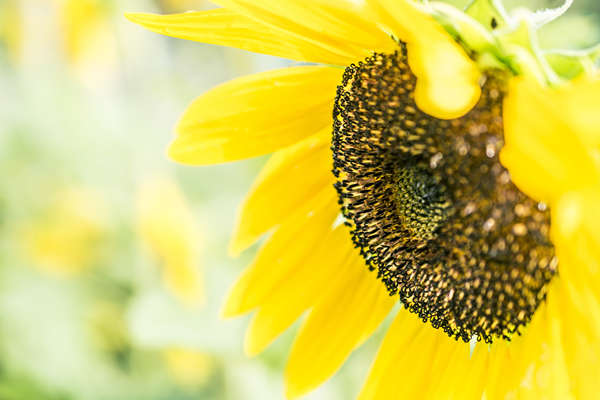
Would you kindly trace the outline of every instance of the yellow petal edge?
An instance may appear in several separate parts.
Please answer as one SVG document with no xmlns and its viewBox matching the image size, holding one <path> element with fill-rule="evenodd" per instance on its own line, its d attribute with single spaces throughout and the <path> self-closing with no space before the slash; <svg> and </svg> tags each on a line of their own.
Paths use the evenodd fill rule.
<svg viewBox="0 0 600 400">
<path fill-rule="evenodd" d="M 418 9 L 413 2 L 406 0 L 368 0 L 369 5 L 375 10 L 383 24 L 387 26 L 391 33 L 399 39 L 407 43 L 407 48 L 410 67 L 418 79 L 415 91 L 415 100 L 419 108 L 425 112 L 437 118 L 446 119 L 458 118 L 467 113 L 477 102 L 481 94 L 480 82 L 481 74 L 476 64 L 443 28 L 431 17 Z"/>
</svg>

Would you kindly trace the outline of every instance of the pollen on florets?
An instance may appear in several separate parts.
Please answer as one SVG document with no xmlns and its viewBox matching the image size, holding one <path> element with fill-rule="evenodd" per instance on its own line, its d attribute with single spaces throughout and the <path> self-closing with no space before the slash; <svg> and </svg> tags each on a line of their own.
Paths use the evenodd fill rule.
<svg viewBox="0 0 600 400">
<path fill-rule="evenodd" d="M 537 203 L 519 191 L 511 181 L 509 173 L 499 162 L 498 155 L 503 145 L 502 104 L 504 79 L 488 75 L 479 104 L 461 119 L 439 120 L 419 111 L 413 97 L 416 79 L 406 61 L 406 48 L 402 45 L 395 54 L 376 54 L 346 69 L 342 83 L 338 88 L 334 111 L 334 130 L 332 146 L 337 190 L 342 211 L 352 230 L 353 241 L 367 262 L 393 295 L 397 294 L 407 309 L 452 336 L 468 342 L 474 335 L 489 342 L 496 338 L 509 338 L 528 322 L 545 297 L 548 284 L 557 271 L 557 262 L 549 236 L 549 212 L 538 208 Z"/>
</svg>

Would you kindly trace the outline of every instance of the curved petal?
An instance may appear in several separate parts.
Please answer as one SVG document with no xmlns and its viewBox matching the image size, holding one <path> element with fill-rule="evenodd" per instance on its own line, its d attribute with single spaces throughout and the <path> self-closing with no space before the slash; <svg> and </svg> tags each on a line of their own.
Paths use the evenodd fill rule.
<svg viewBox="0 0 600 400">
<path fill-rule="evenodd" d="M 583 76 L 560 90 L 555 91 L 552 100 L 561 105 L 561 111 L 564 119 L 573 125 L 573 129 L 581 138 L 584 143 L 595 150 L 600 152 L 600 79 L 593 79 L 587 76 Z"/>
<path fill-rule="evenodd" d="M 382 21 L 395 36 L 407 43 L 408 59 L 411 69 L 417 78 L 417 85 L 415 91 L 415 101 L 420 109 L 436 118 L 445 119 L 457 118 L 467 113 L 478 102 L 481 92 L 479 83 L 481 74 L 477 66 L 447 32 L 433 18 L 417 9 L 415 5 L 409 0 L 368 0 L 369 5 L 376 11 Z"/>
<path fill-rule="evenodd" d="M 510 342 L 498 341 L 489 346 L 481 343 L 476 346 L 480 349 L 485 349 L 488 354 L 488 369 L 485 379 L 485 395 L 488 400 L 502 400 L 513 395 L 518 390 L 520 385 L 527 385 L 532 370 L 536 368 L 543 358 L 543 354 L 546 347 L 545 339 L 547 335 L 547 307 L 545 303 L 539 307 L 529 325 L 524 330 L 522 335 L 514 335 Z"/>
<path fill-rule="evenodd" d="M 254 52 L 287 58 L 292 60 L 337 65 L 345 65 L 353 61 L 354 57 L 344 48 L 303 37 L 263 23 L 235 11 L 223 8 L 205 11 L 166 15 L 139 13 L 125 15 L 129 20 L 157 33 L 178 38 L 200 42 L 234 47 Z"/>
<path fill-rule="evenodd" d="M 483 379 L 473 382 L 469 381 L 469 385 L 457 383 L 467 377 L 482 378 L 485 371 L 487 358 L 485 352 L 476 352 L 473 358 L 469 358 L 469 345 L 449 338 L 444 332 L 426 325 L 414 315 L 405 310 L 401 310 L 389 329 L 377 355 L 366 383 L 358 399 L 363 400 L 424 398 L 429 399 L 480 399 L 483 391 Z"/>
<path fill-rule="evenodd" d="M 504 103 L 505 145 L 501 153 L 501 161 L 508 169 L 514 182 L 523 192 L 536 199 L 551 203 L 564 193 L 600 183 L 600 169 L 598 163 L 576 130 L 576 125 L 564 112 L 564 106 L 553 100 L 557 94 L 555 90 L 540 87 L 536 82 L 523 78 L 516 78 L 511 83 L 509 93 Z"/>
<path fill-rule="evenodd" d="M 341 79 L 342 71 L 335 68 L 316 66 L 301 66 L 270 71 L 236 79 L 216 87 L 195 100 L 187 110 L 176 128 L 177 136 L 169 148 L 169 155 L 176 161 L 186 164 L 203 165 L 238 160 L 268 153 L 295 143 L 331 125 L 331 117 L 336 88 Z"/>
<path fill-rule="evenodd" d="M 561 279 L 562 287 L 556 288 L 557 294 L 554 300 L 550 299 L 551 304 L 554 308 L 554 330 L 553 345 L 552 350 L 560 356 L 558 360 L 565 365 L 559 364 L 554 375 L 560 374 L 559 378 L 565 388 L 563 392 L 570 391 L 571 398 L 589 400 L 597 398 L 600 379 L 600 370 L 597 365 L 600 354 L 600 336 L 599 305 L 597 297 L 597 292 L 592 294 L 589 290 L 580 292 L 578 287 L 568 287 L 566 279 Z M 573 266 L 561 264 L 568 268 Z M 553 388 L 554 393 L 561 394 Z M 555 379 L 553 375 L 550 379 Z"/>
<path fill-rule="evenodd" d="M 334 196 L 331 152 L 329 148 L 331 135 L 329 129 L 324 131 L 290 147 L 276 152 L 269 160 L 263 168 L 239 209 L 237 220 L 230 245 L 230 253 L 235 256 L 254 243 L 262 235 L 326 189 Z"/>
<path fill-rule="evenodd" d="M 277 288 L 279 284 L 287 279 L 299 265 L 303 264 L 306 258 L 327 234 L 330 230 L 333 222 L 340 211 L 329 191 L 320 195 L 316 204 L 308 204 L 284 221 L 262 247 L 251 265 L 244 272 L 232 288 L 227 298 L 223 311 L 225 317 L 236 316 L 247 312 L 257 307 Z"/>
<path fill-rule="evenodd" d="M 345 53 L 350 56 L 343 65 L 347 65 L 353 62 L 361 60 L 376 51 L 392 52 L 396 46 L 394 42 L 374 21 L 374 15 L 360 2 L 349 0 L 263 0 L 259 1 L 249 0 L 215 0 L 219 5 L 248 16 L 267 25 L 282 31 L 296 38 L 302 38 L 313 43 L 325 46 L 329 49 Z"/>
<path fill-rule="evenodd" d="M 562 296 L 558 296 L 559 292 L 558 288 L 554 287 L 548 298 L 543 310 L 544 314 L 543 323 L 536 338 L 537 346 L 541 346 L 541 352 L 530 370 L 530 377 L 523 383 L 519 393 L 532 398 L 563 399 L 574 399 L 565 356 L 565 348 L 562 341 L 564 333 L 561 323 L 562 316 L 558 302 L 562 300 Z"/>
<path fill-rule="evenodd" d="M 256 355 L 266 348 L 276 337 L 284 331 L 308 309 L 319 302 L 335 275 L 350 258 L 356 256 L 354 247 L 346 227 L 342 225 L 329 232 L 299 266 L 266 297 L 251 322 L 246 334 L 245 349 L 247 354 Z"/>
<path fill-rule="evenodd" d="M 329 284 L 329 288 L 321 301 L 314 306 L 294 342 L 285 372 L 286 382 L 286 391 L 288 398 L 297 397 L 315 388 L 334 374 L 354 349 L 361 345 L 376 329 L 398 301 L 395 296 L 390 296 L 385 286 L 377 279 L 375 272 L 370 271 L 356 249 L 348 264 L 341 267 Z"/>
<path fill-rule="evenodd" d="M 591 367 L 600 356 L 600 209 L 600 188 L 591 188 L 576 193 L 569 193 L 561 197 L 553 209 L 553 221 L 552 234 L 560 261 L 560 278 L 551 294 L 556 306 L 556 317 L 560 326 L 560 338 L 569 375 L 571 388 L 576 399 L 593 399 L 597 394 L 597 383 L 600 379 L 600 369 Z"/>
</svg>

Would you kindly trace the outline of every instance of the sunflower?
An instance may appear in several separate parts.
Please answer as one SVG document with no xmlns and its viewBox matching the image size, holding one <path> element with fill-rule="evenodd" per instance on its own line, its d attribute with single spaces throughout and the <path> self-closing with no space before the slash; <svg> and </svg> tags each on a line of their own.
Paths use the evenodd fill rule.
<svg viewBox="0 0 600 400">
<path fill-rule="evenodd" d="M 246 334 L 245 349 L 250 356 L 259 353 L 296 320 L 306 314 L 290 353 L 285 373 L 287 398 L 295 398 L 313 389 L 332 376 L 349 355 L 368 338 L 390 313 L 396 313 L 359 397 L 363 399 L 595 398 L 600 377 L 600 304 L 598 300 L 600 264 L 600 122 L 597 99 L 600 92 L 595 66 L 598 50 L 581 51 L 541 50 L 537 40 L 539 28 L 562 14 L 571 5 L 536 13 L 520 10 L 509 15 L 498 1 L 475 0 L 464 12 L 445 4 L 396 0 L 261 0 L 216 0 L 221 9 L 175 15 L 129 14 L 129 19 L 155 32 L 180 38 L 240 48 L 308 63 L 237 79 L 217 87 L 195 100 L 180 121 L 168 155 L 183 164 L 200 165 L 228 162 L 273 152 L 241 206 L 230 252 L 237 255 L 268 233 L 254 261 L 233 286 L 222 312 L 228 317 L 256 311 Z"/>
</svg>

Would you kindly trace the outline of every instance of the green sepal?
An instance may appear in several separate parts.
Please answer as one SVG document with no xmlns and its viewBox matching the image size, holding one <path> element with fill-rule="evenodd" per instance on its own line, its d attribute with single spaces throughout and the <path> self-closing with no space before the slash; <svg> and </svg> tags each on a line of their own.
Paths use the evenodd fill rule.
<svg viewBox="0 0 600 400">
<path fill-rule="evenodd" d="M 544 55 L 547 61 L 556 73 L 564 79 L 571 80 L 584 73 L 590 75 L 594 74 L 598 68 L 597 64 L 600 59 L 600 44 L 588 49 L 580 50 L 554 50 L 546 51 Z"/>
<path fill-rule="evenodd" d="M 499 0 L 472 0 L 465 9 L 465 13 L 488 29 L 500 29 L 506 26 L 508 23 L 509 18 L 501 1 Z"/>
</svg>

